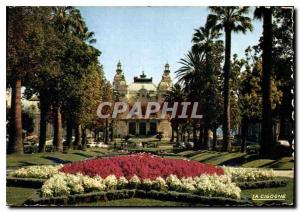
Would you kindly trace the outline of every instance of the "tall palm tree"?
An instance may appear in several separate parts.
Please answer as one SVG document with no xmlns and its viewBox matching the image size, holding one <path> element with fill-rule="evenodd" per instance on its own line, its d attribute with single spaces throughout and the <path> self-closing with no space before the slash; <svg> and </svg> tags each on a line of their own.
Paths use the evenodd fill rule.
<svg viewBox="0 0 300 212">
<path fill-rule="evenodd" d="M 238 32 L 246 33 L 249 29 L 251 32 L 252 28 L 251 19 L 244 15 L 247 15 L 249 11 L 249 7 L 209 7 L 212 13 L 208 15 L 208 24 L 212 26 L 219 31 L 224 30 L 225 34 L 225 61 L 223 71 L 224 69 L 224 87 L 223 91 L 224 99 L 223 136 L 223 151 L 231 151 L 230 126 L 230 91 L 229 82 L 231 67 L 231 36 L 232 32 L 240 33 Z"/>
<path fill-rule="evenodd" d="M 181 85 L 177 83 L 171 87 L 170 91 L 167 92 L 165 96 L 165 102 L 172 104 L 175 102 L 179 102 L 179 103 L 184 101 L 186 97 L 185 93 Z M 174 130 L 176 133 L 176 143 L 179 144 L 179 138 L 181 137 L 179 134 L 179 128 L 180 122 L 181 120 L 177 118 L 177 115 L 176 117 L 171 119 L 172 132 L 172 136 L 173 136 L 174 136 Z M 175 139 L 172 137 L 171 140 L 173 141 Z"/>
<path fill-rule="evenodd" d="M 261 44 L 262 50 L 262 92 L 263 99 L 262 118 L 261 146 L 261 152 L 260 152 L 262 156 L 271 156 L 274 145 L 273 131 L 272 126 L 273 126 L 272 121 L 271 93 L 271 83 L 272 61 L 272 37 L 273 39 L 272 30 L 272 8 L 262 7 L 257 7 L 254 12 L 254 18 L 263 19 L 263 40 Z"/>
<path fill-rule="evenodd" d="M 199 29 L 195 29 L 195 32 L 193 36 L 192 41 L 194 44 L 192 48 L 193 51 L 200 52 L 202 51 L 206 53 L 209 52 L 212 46 L 212 45 L 215 41 L 217 39 L 221 36 L 221 33 L 207 23 L 206 23 L 204 27 L 199 27 Z"/>
</svg>

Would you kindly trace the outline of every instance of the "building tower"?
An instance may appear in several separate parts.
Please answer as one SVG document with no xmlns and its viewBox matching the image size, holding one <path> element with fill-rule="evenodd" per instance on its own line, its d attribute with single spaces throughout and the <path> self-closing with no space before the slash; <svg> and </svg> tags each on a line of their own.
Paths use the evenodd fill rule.
<svg viewBox="0 0 300 212">
<path fill-rule="evenodd" d="M 168 63 L 166 63 L 164 67 L 165 68 L 163 73 L 162 78 L 159 84 L 158 85 L 158 93 L 159 99 L 163 98 L 163 97 L 167 92 L 168 91 L 170 90 L 172 86 L 172 82 L 170 74 L 170 67 Z"/>
<path fill-rule="evenodd" d="M 125 98 L 127 93 L 127 85 L 124 74 L 122 69 L 122 65 L 120 61 L 119 61 L 117 65 L 116 73 L 114 77 L 113 84 L 113 88 L 114 92 L 116 92 L 119 97 Z"/>
</svg>

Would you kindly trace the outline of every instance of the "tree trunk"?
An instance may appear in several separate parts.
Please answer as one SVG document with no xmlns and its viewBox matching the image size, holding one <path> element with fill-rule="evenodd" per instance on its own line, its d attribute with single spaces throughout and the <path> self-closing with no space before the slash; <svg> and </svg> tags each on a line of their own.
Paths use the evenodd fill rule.
<svg viewBox="0 0 300 212">
<path fill-rule="evenodd" d="M 62 120 L 61 116 L 60 107 L 58 107 L 54 109 L 54 134 L 53 143 L 56 150 L 61 152 L 63 151 L 62 134 Z"/>
<path fill-rule="evenodd" d="M 113 120 L 111 120 L 110 129 L 110 140 L 112 143 L 114 139 L 114 135 L 113 124 Z"/>
<path fill-rule="evenodd" d="M 81 145 L 80 146 L 81 150 L 85 150 L 86 148 L 86 139 L 87 141 L 86 134 L 86 130 L 84 127 L 82 130 L 82 134 Z"/>
<path fill-rule="evenodd" d="M 39 141 L 39 152 L 45 152 L 46 139 L 47 125 L 47 121 L 48 105 L 45 99 L 46 98 L 41 92 L 40 94 L 40 124 Z"/>
<path fill-rule="evenodd" d="M 67 119 L 66 128 L 66 144 L 67 148 L 72 148 L 73 143 L 72 143 L 73 127 L 73 123 L 71 119 L 69 118 Z"/>
<path fill-rule="evenodd" d="M 16 79 L 12 85 L 11 109 L 10 127 L 9 138 L 8 153 L 11 154 L 15 153 L 16 154 L 23 154 L 23 149 L 22 128 L 22 119 L 21 98 L 21 81 L 20 79 Z"/>
<path fill-rule="evenodd" d="M 108 140 L 109 136 L 108 131 L 109 133 L 108 129 L 109 125 L 108 124 L 108 119 L 106 119 L 105 122 L 105 142 L 104 140 L 105 144 L 108 144 Z"/>
<path fill-rule="evenodd" d="M 264 157 L 271 157 L 273 152 L 275 143 L 274 144 L 273 133 L 272 113 L 271 102 L 271 83 L 272 61 L 272 14 L 271 9 L 266 8 L 264 9 L 263 26 L 263 38 L 262 47 L 263 51 L 262 56 L 262 70 L 263 68 L 262 85 L 263 106 L 262 113 L 262 123 L 261 146 L 261 150 L 260 154 Z"/>
<path fill-rule="evenodd" d="M 214 150 L 216 150 L 217 140 L 217 129 L 216 126 L 213 130 L 213 137 L 212 150 L 216 151 Z"/>
<path fill-rule="evenodd" d="M 203 135 L 204 137 L 203 133 L 204 135 L 203 130 L 203 126 L 200 126 L 199 140 L 198 144 L 198 148 L 201 149 L 203 148 Z"/>
<path fill-rule="evenodd" d="M 177 124 L 176 129 L 176 143 L 179 144 L 180 137 L 179 132 L 179 127 Z"/>
<path fill-rule="evenodd" d="M 246 146 L 247 130 L 247 120 L 244 118 L 242 118 L 241 125 L 242 123 L 241 129 L 242 127 L 241 132 L 241 137 L 242 141 L 241 146 L 241 151 L 242 153 L 246 152 Z"/>
<path fill-rule="evenodd" d="M 196 125 L 194 125 L 193 128 L 193 138 L 194 146 L 197 140 L 197 132 Z"/>
<path fill-rule="evenodd" d="M 223 131 L 223 143 L 222 150 L 230 152 L 231 150 L 230 128 L 230 89 L 229 84 L 231 68 L 231 30 L 226 27 L 225 28 L 225 53 L 224 74 L 224 110 Z"/>
<path fill-rule="evenodd" d="M 203 145 L 204 149 L 208 149 L 209 147 L 209 138 L 208 129 L 205 125 L 204 130 L 203 137 L 204 137 L 203 141 Z"/>
<path fill-rule="evenodd" d="M 174 126 L 172 126 L 171 131 L 171 138 L 170 142 L 173 143 L 174 141 Z"/>
<path fill-rule="evenodd" d="M 73 147 L 75 148 L 76 147 L 77 149 L 81 140 L 81 125 L 76 125 L 75 130 L 75 139 Z"/>
</svg>

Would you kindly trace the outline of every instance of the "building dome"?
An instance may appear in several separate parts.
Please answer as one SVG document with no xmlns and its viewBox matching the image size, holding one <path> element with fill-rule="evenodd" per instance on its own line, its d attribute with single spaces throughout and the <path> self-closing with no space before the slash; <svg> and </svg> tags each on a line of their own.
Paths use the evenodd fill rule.
<svg viewBox="0 0 300 212">
<path fill-rule="evenodd" d="M 156 91 L 157 89 L 156 85 L 153 83 L 141 83 L 133 82 L 135 83 L 131 83 L 128 87 L 128 91 L 131 92 L 137 92 L 141 90 L 142 89 L 144 89 L 148 91 Z"/>
</svg>

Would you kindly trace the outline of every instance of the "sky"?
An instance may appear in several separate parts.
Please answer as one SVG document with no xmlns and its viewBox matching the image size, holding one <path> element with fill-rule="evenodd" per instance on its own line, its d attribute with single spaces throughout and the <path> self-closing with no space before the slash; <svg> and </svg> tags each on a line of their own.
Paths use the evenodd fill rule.
<svg viewBox="0 0 300 212">
<path fill-rule="evenodd" d="M 127 82 L 131 84 L 134 76 L 139 76 L 143 70 L 148 77 L 153 77 L 153 82 L 158 83 L 161 79 L 165 64 L 169 62 L 172 78 L 175 82 L 175 71 L 180 68 L 179 62 L 190 49 L 192 45 L 191 40 L 195 29 L 204 26 L 209 10 L 207 7 L 79 7 L 83 17 L 90 31 L 94 32 L 98 43 L 92 44 L 102 52 L 99 61 L 103 65 L 106 78 L 112 82 L 119 59 L 123 66 L 123 71 Z M 232 34 L 232 54 L 235 53 L 242 57 L 246 48 L 250 45 L 256 45 L 262 33 L 262 23 L 257 20 L 253 20 L 253 31 L 245 34 Z M 248 17 L 253 17 L 252 10 Z"/>
</svg>

